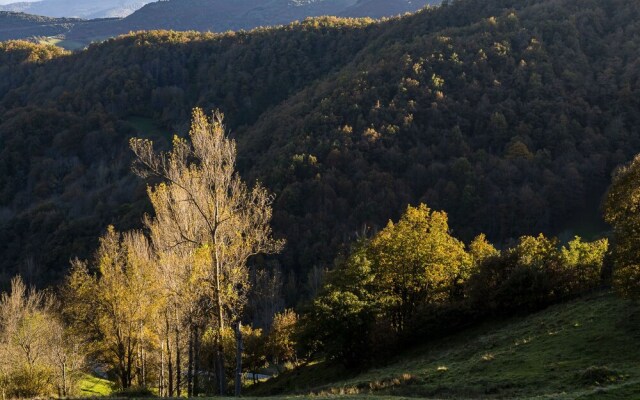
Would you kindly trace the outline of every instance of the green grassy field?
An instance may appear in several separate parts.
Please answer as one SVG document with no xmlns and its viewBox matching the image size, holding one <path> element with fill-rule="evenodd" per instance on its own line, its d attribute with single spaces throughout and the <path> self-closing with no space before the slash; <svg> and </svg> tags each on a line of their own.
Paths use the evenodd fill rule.
<svg viewBox="0 0 640 400">
<path fill-rule="evenodd" d="M 403 355 L 391 365 L 344 379 L 344 371 L 318 364 L 285 373 L 275 380 L 258 385 L 254 390 L 254 394 L 296 393 L 300 395 L 311 394 L 317 396 L 352 395 L 356 398 L 395 398 L 410 397 L 437 398 L 584 399 L 640 399 L 640 306 L 617 298 L 610 294 L 598 294 L 553 307 L 525 318 L 488 324 Z"/>
<path fill-rule="evenodd" d="M 58 46 L 71 51 L 81 50 L 85 48 L 88 44 L 78 41 L 63 39 L 55 37 L 49 37 L 41 40 L 40 39 L 40 43 L 45 44 L 49 44 Z"/>
<path fill-rule="evenodd" d="M 112 384 L 110 381 L 94 376 L 87 374 L 81 381 L 79 387 L 80 391 L 80 395 L 83 397 L 106 396 L 112 394 Z"/>
</svg>

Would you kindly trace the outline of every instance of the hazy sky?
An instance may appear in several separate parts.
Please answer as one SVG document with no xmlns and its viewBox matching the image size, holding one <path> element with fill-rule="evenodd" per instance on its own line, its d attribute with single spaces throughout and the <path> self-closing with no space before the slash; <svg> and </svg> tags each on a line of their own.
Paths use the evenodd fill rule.
<svg viewBox="0 0 640 400">
<path fill-rule="evenodd" d="M 7 4 L 22 2 L 35 3 L 26 7 L 20 7 L 16 9 L 27 13 L 52 17 L 73 17 L 90 18 L 113 17 L 123 17 L 130 14 L 135 10 L 154 0 L 0 0 L 0 8 L 7 7 Z"/>
<path fill-rule="evenodd" d="M 0 5 L 4 5 L 12 3 L 21 2 L 29 2 L 38 1 L 36 0 L 0 0 Z"/>
</svg>

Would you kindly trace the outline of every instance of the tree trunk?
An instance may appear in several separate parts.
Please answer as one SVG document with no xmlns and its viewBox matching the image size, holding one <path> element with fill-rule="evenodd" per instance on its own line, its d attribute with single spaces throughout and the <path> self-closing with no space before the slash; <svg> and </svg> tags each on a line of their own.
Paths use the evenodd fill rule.
<svg viewBox="0 0 640 400">
<path fill-rule="evenodd" d="M 215 272 L 215 300 L 218 323 L 218 339 L 216 351 L 216 359 L 218 374 L 219 394 L 224 397 L 226 390 L 226 382 L 224 362 L 224 346 L 223 341 L 224 329 L 223 306 L 222 306 L 220 277 L 221 271 L 219 260 L 216 247 L 214 252 Z M 214 241 L 214 249 L 216 246 L 215 239 Z"/>
<path fill-rule="evenodd" d="M 119 364 L 117 374 L 119 377 L 122 388 L 123 389 L 127 389 L 128 387 L 127 375 L 126 360 L 125 361 L 126 356 L 124 353 L 124 346 L 119 346 L 119 350 L 123 351 L 119 354 Z"/>
<path fill-rule="evenodd" d="M 127 371 L 127 353 L 124 342 L 120 339 L 118 339 L 117 348 L 118 368 L 116 372 L 120 380 L 121 385 L 123 390 L 128 388 Z M 118 332 L 117 337 L 119 338 L 121 337 L 120 333 L 120 329 L 118 327 Z"/>
<path fill-rule="evenodd" d="M 163 341 L 161 339 L 161 347 L 160 351 L 161 359 L 161 364 L 159 380 L 159 393 L 160 397 L 166 397 L 165 389 L 166 391 L 165 382 L 165 364 L 164 351 L 165 345 Z"/>
<path fill-rule="evenodd" d="M 176 361 L 175 365 L 176 373 L 176 380 L 175 384 L 176 390 L 176 396 L 179 397 L 181 396 L 181 362 L 180 339 L 180 334 L 179 330 L 178 325 L 176 325 L 175 332 L 176 354 Z M 176 323 L 177 321 L 177 311 L 176 313 Z"/>
<path fill-rule="evenodd" d="M 193 395 L 197 397 L 199 393 L 198 394 L 199 389 L 200 357 L 200 339 L 199 326 L 197 325 L 195 326 L 194 341 L 194 363 L 193 386 Z"/>
<path fill-rule="evenodd" d="M 137 354 L 138 360 L 138 384 L 141 388 L 146 386 L 145 371 L 144 359 L 143 336 L 143 324 L 140 322 L 139 327 L 138 356 Z"/>
<path fill-rule="evenodd" d="M 170 327 L 169 318 L 167 314 L 165 314 L 166 332 L 167 361 L 168 365 L 168 397 L 174 397 L 174 386 L 173 365 L 172 356 L 171 352 L 170 331 Z"/>
<path fill-rule="evenodd" d="M 187 381 L 187 397 L 189 398 L 193 397 L 193 358 L 194 354 L 193 349 L 193 323 L 190 323 L 189 326 L 188 350 Z"/>
<path fill-rule="evenodd" d="M 243 342 L 241 328 L 241 322 L 236 323 L 236 345 L 237 343 L 236 352 L 236 365 L 235 388 L 235 396 L 241 396 L 242 374 L 242 364 Z"/>
<path fill-rule="evenodd" d="M 142 385 L 143 387 L 147 387 L 146 374 L 146 354 L 144 350 L 144 347 L 142 347 L 141 352 L 141 359 L 142 371 L 141 369 L 142 377 Z"/>
<path fill-rule="evenodd" d="M 66 375 L 66 364 L 64 361 L 62 364 L 62 395 L 63 397 L 67 397 L 67 393 L 66 380 L 67 380 Z"/>
<path fill-rule="evenodd" d="M 126 376 L 127 384 L 126 388 L 130 388 L 132 385 L 134 375 L 133 374 L 134 362 L 135 358 L 134 353 L 134 349 L 135 345 L 131 343 L 130 338 L 127 347 L 127 355 L 128 353 L 127 359 Z"/>
<path fill-rule="evenodd" d="M 128 388 L 126 374 L 123 369 L 120 377 L 121 383 L 123 389 L 127 389 Z"/>
<path fill-rule="evenodd" d="M 226 391 L 226 380 L 224 363 L 223 346 L 220 342 L 222 341 L 222 335 L 219 331 L 216 346 L 216 371 L 218 383 L 219 392 L 220 396 L 224 396 Z"/>
</svg>

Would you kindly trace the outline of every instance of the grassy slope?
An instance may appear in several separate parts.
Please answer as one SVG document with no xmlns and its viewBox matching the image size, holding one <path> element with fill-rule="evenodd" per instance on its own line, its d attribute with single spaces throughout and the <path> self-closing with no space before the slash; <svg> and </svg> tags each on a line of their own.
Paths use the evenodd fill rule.
<svg viewBox="0 0 640 400">
<path fill-rule="evenodd" d="M 82 397 L 109 396 L 112 392 L 112 384 L 110 381 L 91 375 L 87 374 L 80 382 L 79 386 L 80 391 L 79 395 Z"/>
<path fill-rule="evenodd" d="M 74 51 L 81 50 L 86 47 L 87 43 L 77 41 L 62 39 L 58 37 L 47 37 L 39 41 L 42 44 L 46 44 L 55 45 L 60 47 L 66 50 Z"/>
<path fill-rule="evenodd" d="M 611 399 L 640 398 L 640 306 L 616 298 L 610 294 L 598 294 L 589 297 L 553 307 L 532 316 L 498 324 L 489 324 L 406 355 L 390 366 L 373 370 L 346 380 L 338 381 L 341 372 L 332 373 L 329 368 L 316 365 L 309 369 L 290 372 L 255 389 L 265 393 L 283 390 L 323 394 L 359 394 L 355 397 L 417 396 L 431 398 L 538 398 L 569 399 Z"/>
</svg>

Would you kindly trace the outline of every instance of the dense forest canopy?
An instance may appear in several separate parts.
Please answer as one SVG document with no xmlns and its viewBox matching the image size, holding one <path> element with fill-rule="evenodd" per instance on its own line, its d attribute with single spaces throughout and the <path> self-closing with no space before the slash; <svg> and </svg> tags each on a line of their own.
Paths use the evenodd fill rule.
<svg viewBox="0 0 640 400">
<path fill-rule="evenodd" d="M 19 42 L 2 44 L 0 51 L 0 249 L 3 279 L 20 271 L 28 282 L 44 283 L 59 280 L 73 256 L 87 257 L 97 248 L 96 238 L 109 223 L 121 230 L 140 227 L 142 213 L 150 210 L 144 182 L 131 174 L 127 139 L 142 134 L 167 147 L 171 133 L 186 134 L 191 107 L 221 108 L 238 146 L 238 165 L 247 182 L 259 180 L 276 195 L 273 220 L 275 235 L 289 240 L 277 262 L 293 283 L 306 283 L 309 272 L 330 266 L 338 250 L 366 227 L 378 230 L 410 204 L 424 203 L 449 212 L 451 229 L 466 243 L 478 232 L 485 232 L 493 243 L 510 243 L 522 234 L 559 233 L 575 226 L 576 219 L 593 221 L 613 169 L 640 150 L 640 140 L 635 133 L 640 125 L 640 3 L 623 1 L 576 0 L 461 0 L 401 18 L 382 21 L 328 18 L 312 19 L 280 28 L 221 34 L 149 32 L 126 35 L 74 54 Z"/>
</svg>

